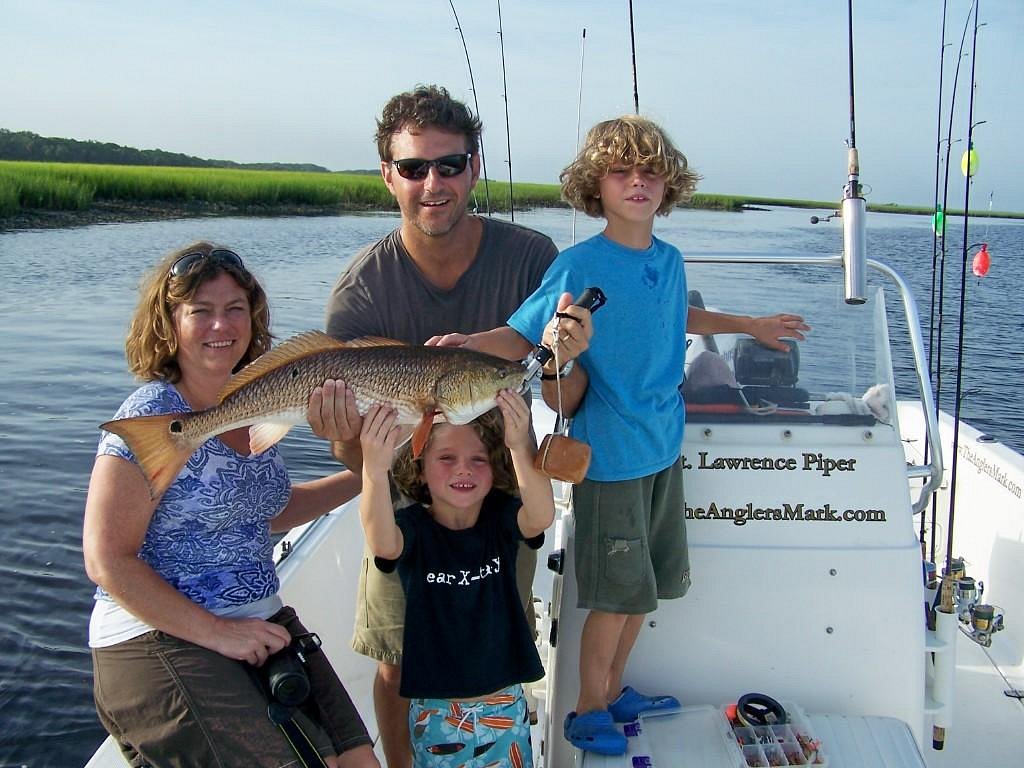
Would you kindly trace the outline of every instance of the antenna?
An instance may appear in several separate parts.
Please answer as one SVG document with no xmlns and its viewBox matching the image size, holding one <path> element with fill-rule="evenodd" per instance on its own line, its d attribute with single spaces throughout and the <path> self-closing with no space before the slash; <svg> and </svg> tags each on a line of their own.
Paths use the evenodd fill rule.
<svg viewBox="0 0 1024 768">
<path fill-rule="evenodd" d="M 632 0 L 629 0 L 629 13 L 632 62 L 633 86 L 634 113 L 639 115 L 639 108 L 637 84 L 636 51 L 634 30 L 633 17 L 633 5 Z"/>
<path fill-rule="evenodd" d="M 855 124 L 853 26 L 853 0 L 848 0 L 848 44 L 850 107 L 850 137 L 848 141 L 848 180 L 844 188 L 842 207 L 843 233 L 844 237 L 843 258 L 845 278 L 845 301 L 849 304 L 863 304 L 866 300 L 866 238 L 865 229 L 866 207 L 859 178 L 859 159 L 856 147 Z"/>
<path fill-rule="evenodd" d="M 576 131 L 576 146 L 574 156 L 579 154 L 581 122 L 581 112 L 583 85 L 584 64 L 586 33 L 586 28 L 583 28 L 582 35 L 580 59 L 580 68 Z M 573 207 L 571 222 L 571 244 L 575 245 L 576 241 L 575 227 L 577 210 Z"/>
<path fill-rule="evenodd" d="M 471 63 L 467 45 L 465 39 L 454 4 L 453 0 L 449 0 L 450 4 L 456 23 L 456 28 L 459 33 L 463 46 L 470 79 L 471 89 L 473 95 L 475 113 L 479 119 L 480 113 Z M 484 148 L 482 132 L 479 140 L 482 168 L 485 190 L 485 198 L 488 217 L 491 215 L 489 192 L 488 178 L 486 166 L 486 158 Z"/>
</svg>

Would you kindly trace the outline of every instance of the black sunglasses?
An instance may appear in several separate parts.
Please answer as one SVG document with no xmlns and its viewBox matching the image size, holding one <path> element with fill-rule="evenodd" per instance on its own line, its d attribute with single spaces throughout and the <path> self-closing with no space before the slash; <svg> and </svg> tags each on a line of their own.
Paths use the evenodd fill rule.
<svg viewBox="0 0 1024 768">
<path fill-rule="evenodd" d="M 390 161 L 395 166 L 400 176 L 406 179 L 421 180 L 426 178 L 431 167 L 435 167 L 441 177 L 454 177 L 464 172 L 473 153 L 463 153 L 444 156 L 433 160 L 427 160 L 416 158 L 409 158 Z"/>
<path fill-rule="evenodd" d="M 196 265 L 208 260 L 219 265 L 227 265 L 243 271 L 246 269 L 241 259 L 235 252 L 225 249 L 214 249 L 208 253 L 198 252 L 192 252 L 184 255 L 175 261 L 170 268 L 169 272 L 172 277 L 179 278 L 189 273 Z"/>
</svg>

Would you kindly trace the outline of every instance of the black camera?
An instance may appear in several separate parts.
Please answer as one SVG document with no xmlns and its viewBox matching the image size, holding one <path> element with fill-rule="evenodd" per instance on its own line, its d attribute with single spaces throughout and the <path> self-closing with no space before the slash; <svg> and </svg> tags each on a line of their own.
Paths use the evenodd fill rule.
<svg viewBox="0 0 1024 768">
<path fill-rule="evenodd" d="M 263 667 L 269 693 L 272 699 L 288 707 L 294 707 L 304 703 L 310 692 L 310 682 L 306 667 L 306 656 L 320 650 L 321 640 L 314 632 L 293 637 L 289 645 L 268 657 Z"/>
</svg>

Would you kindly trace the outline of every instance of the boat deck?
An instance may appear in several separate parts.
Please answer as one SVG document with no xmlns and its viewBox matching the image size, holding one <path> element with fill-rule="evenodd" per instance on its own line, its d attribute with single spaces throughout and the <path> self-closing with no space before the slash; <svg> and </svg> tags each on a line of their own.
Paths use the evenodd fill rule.
<svg viewBox="0 0 1024 768">
<path fill-rule="evenodd" d="M 1023 688 L 1021 679 L 1005 678 L 992 658 L 1010 649 L 999 647 L 1000 636 L 994 640 L 995 651 L 983 648 L 962 635 L 958 638 L 954 727 L 947 730 L 945 749 L 938 751 L 926 743 L 918 753 L 909 727 L 892 718 L 853 718 L 836 715 L 807 713 L 807 720 L 821 743 L 828 768 L 949 768 L 973 765 L 982 757 L 986 766 L 1008 767 L 1022 765 L 1024 753 L 1024 701 L 1005 695 L 1004 690 Z M 743 768 L 736 751 L 727 748 L 721 736 L 721 717 L 713 706 L 690 706 L 678 715 L 653 718 L 641 723 L 641 733 L 629 740 L 630 750 L 624 758 L 577 754 L 577 764 L 589 768 L 618 768 L 622 766 L 652 768 Z M 547 765 L 535 757 L 538 768 L 568 768 Z M 539 743 L 540 731 L 535 727 L 535 743 Z"/>
<path fill-rule="evenodd" d="M 630 749 L 623 757 L 587 756 L 583 763 L 586 768 L 619 768 L 623 766 L 645 766 L 649 768 L 705 768 L 780 765 L 814 765 L 835 768 L 926 768 L 907 724 L 893 718 L 869 718 L 828 715 L 808 716 L 806 723 L 825 747 L 807 757 L 794 741 L 775 742 L 764 746 L 754 743 L 742 747 L 728 743 L 729 735 L 720 733 L 724 719 L 713 707 L 691 707 L 678 714 L 644 720 L 627 728 L 636 735 L 629 739 Z M 780 733 L 788 729 L 784 726 L 773 726 Z"/>
</svg>

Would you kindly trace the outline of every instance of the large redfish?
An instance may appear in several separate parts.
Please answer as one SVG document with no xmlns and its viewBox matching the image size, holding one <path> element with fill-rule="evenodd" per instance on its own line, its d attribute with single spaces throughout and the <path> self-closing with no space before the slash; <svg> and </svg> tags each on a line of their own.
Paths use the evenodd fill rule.
<svg viewBox="0 0 1024 768">
<path fill-rule="evenodd" d="M 134 417 L 107 422 L 100 427 L 123 437 L 141 465 L 154 500 L 168 488 L 191 455 L 209 438 L 242 426 L 250 425 L 250 450 L 257 455 L 274 445 L 296 424 L 306 421 L 306 410 L 311 391 L 329 379 L 342 379 L 355 394 L 360 415 L 364 415 L 373 403 L 389 403 L 397 410 L 399 425 L 418 425 L 412 436 L 414 455 L 419 455 L 427 440 L 435 415 L 441 414 L 448 423 L 464 424 L 496 406 L 496 395 L 503 389 L 522 390 L 525 370 L 524 365 L 463 348 L 414 346 L 377 338 L 342 343 L 319 331 L 309 331 L 285 341 L 234 375 L 219 394 L 217 405 L 203 411 Z"/>
</svg>

